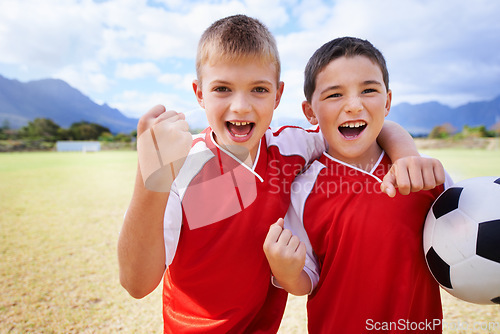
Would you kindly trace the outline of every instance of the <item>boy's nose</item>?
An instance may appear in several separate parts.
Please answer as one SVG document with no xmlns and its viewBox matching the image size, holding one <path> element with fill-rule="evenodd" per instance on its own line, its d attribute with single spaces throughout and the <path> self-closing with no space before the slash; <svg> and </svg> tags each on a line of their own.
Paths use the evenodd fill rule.
<svg viewBox="0 0 500 334">
<path fill-rule="evenodd" d="M 251 105 L 247 97 L 243 94 L 236 94 L 231 102 L 231 111 L 235 112 L 236 113 L 245 113 L 250 111 L 251 109 Z"/>
<path fill-rule="evenodd" d="M 356 96 L 355 96 L 347 99 L 345 106 L 345 112 L 349 112 L 354 113 L 359 112 L 363 110 L 363 105 L 360 97 Z"/>
</svg>

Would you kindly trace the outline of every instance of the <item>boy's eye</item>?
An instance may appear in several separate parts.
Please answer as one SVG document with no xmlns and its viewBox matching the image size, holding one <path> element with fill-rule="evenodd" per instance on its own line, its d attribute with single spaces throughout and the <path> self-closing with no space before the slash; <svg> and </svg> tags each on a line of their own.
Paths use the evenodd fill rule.
<svg viewBox="0 0 500 334">
<path fill-rule="evenodd" d="M 326 97 L 327 99 L 330 98 L 336 98 L 341 97 L 341 94 L 339 93 L 334 93 L 332 94 L 331 94 Z"/>
<path fill-rule="evenodd" d="M 254 91 L 258 93 L 264 93 L 270 91 L 267 88 L 263 87 L 257 87 L 253 89 L 255 90 Z"/>
<path fill-rule="evenodd" d="M 377 90 L 372 88 L 369 88 L 364 90 L 363 91 L 364 94 L 375 92 L 377 92 Z"/>
<path fill-rule="evenodd" d="M 213 90 L 216 92 L 228 92 L 230 91 L 228 87 L 223 87 L 224 86 L 220 87 L 215 87 Z"/>
</svg>

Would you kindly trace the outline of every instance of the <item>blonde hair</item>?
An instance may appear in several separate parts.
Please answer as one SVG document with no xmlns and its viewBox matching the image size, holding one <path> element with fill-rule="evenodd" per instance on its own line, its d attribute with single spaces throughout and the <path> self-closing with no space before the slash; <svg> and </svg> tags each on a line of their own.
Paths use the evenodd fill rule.
<svg viewBox="0 0 500 334">
<path fill-rule="evenodd" d="M 196 70 L 198 79 L 201 83 L 201 71 L 204 64 L 214 64 L 219 61 L 225 61 L 232 62 L 250 58 L 266 62 L 272 63 L 276 66 L 277 82 L 279 82 L 281 68 L 278 50 L 275 39 L 266 26 L 256 19 L 243 15 L 234 15 L 218 20 L 205 30 L 199 41 L 196 62 Z"/>
</svg>

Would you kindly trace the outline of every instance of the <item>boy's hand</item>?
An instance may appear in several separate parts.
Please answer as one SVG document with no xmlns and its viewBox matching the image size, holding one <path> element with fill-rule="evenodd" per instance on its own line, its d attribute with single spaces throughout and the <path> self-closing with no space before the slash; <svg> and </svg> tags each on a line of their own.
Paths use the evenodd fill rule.
<svg viewBox="0 0 500 334">
<path fill-rule="evenodd" d="M 381 191 L 393 198 L 396 194 L 396 189 L 397 187 L 402 195 L 407 195 L 411 192 L 416 192 L 422 190 L 430 190 L 445 182 L 445 171 L 440 161 L 436 159 L 417 156 L 410 156 L 396 160 L 389 171 L 384 178 L 381 187 Z"/>
<path fill-rule="evenodd" d="M 137 147 L 140 167 L 143 180 L 147 189 L 162 192 L 169 192 L 171 184 L 182 166 L 191 148 L 192 140 L 188 124 L 185 120 L 184 114 L 173 111 L 166 111 L 164 106 L 157 105 L 141 117 L 138 123 L 137 130 Z"/>
<path fill-rule="evenodd" d="M 285 282 L 289 282 L 292 284 L 300 279 L 301 274 L 305 264 L 306 256 L 306 247 L 304 243 L 299 240 L 297 236 L 294 236 L 290 230 L 284 228 L 284 222 L 281 217 L 275 224 L 271 225 L 263 246 L 264 251 L 267 258 L 273 274 L 280 283 L 286 288 Z"/>
<path fill-rule="evenodd" d="M 182 125 L 182 128 L 184 128 L 184 131 L 189 131 L 189 126 L 185 119 L 185 115 L 181 113 L 178 113 L 172 110 L 166 111 L 165 107 L 161 105 L 158 105 L 152 108 L 139 119 L 137 127 L 137 138 L 139 138 L 145 131 L 150 129 L 157 124 L 165 120 L 169 122 L 173 123 L 179 120 L 179 125 Z"/>
</svg>

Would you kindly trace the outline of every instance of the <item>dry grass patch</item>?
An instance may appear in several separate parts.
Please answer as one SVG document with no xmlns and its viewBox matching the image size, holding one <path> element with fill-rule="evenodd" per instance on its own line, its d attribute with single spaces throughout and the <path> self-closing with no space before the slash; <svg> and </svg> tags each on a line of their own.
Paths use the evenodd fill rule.
<svg viewBox="0 0 500 334">
<path fill-rule="evenodd" d="M 135 300 L 119 285 L 116 251 L 117 238 L 121 227 L 123 215 L 131 196 L 136 165 L 136 152 L 62 153 L 41 153 L 0 154 L 0 292 L 0 333 L 158 333 L 162 331 L 161 305 L 161 290 L 157 290 L 143 300 Z M 448 169 L 464 177 L 500 174 L 500 151 L 436 150 L 427 153 L 442 159 Z M 496 306 L 480 306 L 458 301 L 444 292 L 443 298 L 446 321 L 479 322 L 500 321 L 500 308 Z M 306 332 L 305 298 L 290 296 L 280 333 L 302 333 Z M 451 330 L 444 333 L 490 333 L 487 331 L 463 331 Z"/>
</svg>

